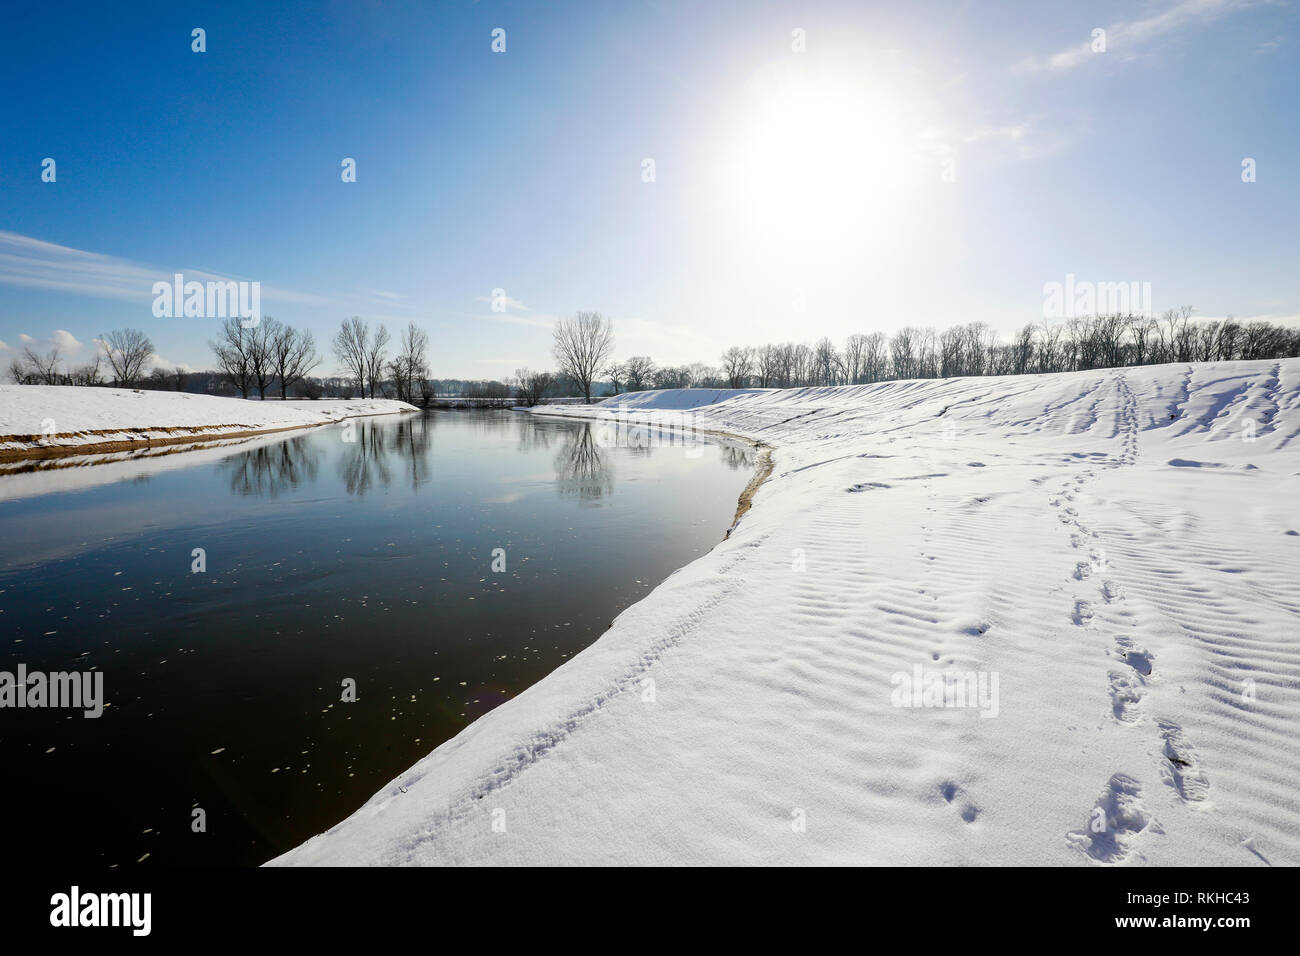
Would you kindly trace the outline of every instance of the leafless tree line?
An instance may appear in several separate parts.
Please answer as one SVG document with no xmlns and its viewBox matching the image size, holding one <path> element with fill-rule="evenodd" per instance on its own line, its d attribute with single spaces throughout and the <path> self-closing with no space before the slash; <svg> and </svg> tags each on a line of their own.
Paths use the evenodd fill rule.
<svg viewBox="0 0 1300 956">
<path fill-rule="evenodd" d="M 426 401 L 435 394 L 427 357 L 429 336 L 412 321 L 400 335 L 396 354 L 390 360 L 387 351 L 391 338 L 386 327 L 381 323 L 374 327 L 360 317 L 354 316 L 344 321 L 332 344 L 336 356 L 355 385 L 359 395 L 372 397 L 386 397 L 390 383 L 398 400 L 414 403 L 418 400 Z"/>
<path fill-rule="evenodd" d="M 1264 321 L 1194 320 L 1191 306 L 1166 311 L 1161 317 L 1117 314 L 1073 318 L 1063 323 L 1026 324 L 1008 342 L 1000 340 L 988 325 L 979 321 L 942 330 L 906 326 L 891 335 L 881 332 L 850 335 L 840 347 L 826 337 L 814 343 L 784 343 L 726 349 L 718 366 L 656 367 L 649 357 L 637 356 L 606 368 L 617 392 L 651 388 L 708 387 L 794 387 L 872 383 L 891 380 L 1059 372 L 1155 364 L 1300 357 L 1300 330 Z"/>
<path fill-rule="evenodd" d="M 25 346 L 22 355 L 11 360 L 8 375 L 16 384 L 33 384 L 85 386 L 112 385 L 126 387 L 135 385 L 143 381 L 145 368 L 155 353 L 153 344 L 144 333 L 132 328 L 111 331 L 95 341 L 95 352 L 90 362 L 71 368 L 64 368 L 64 355 L 57 345 L 42 353 L 29 344 Z M 107 379 L 104 370 L 105 363 L 108 367 Z"/>
<path fill-rule="evenodd" d="M 240 393 L 243 398 L 248 398 L 251 390 L 256 389 L 260 398 L 264 399 L 269 388 L 278 383 L 280 398 L 285 399 L 290 389 L 305 378 L 321 362 L 312 333 L 305 329 L 295 329 L 269 316 L 265 316 L 255 324 L 248 326 L 238 317 L 227 318 L 220 327 L 217 338 L 210 342 L 219 371 Z"/>
<path fill-rule="evenodd" d="M 717 365 L 658 366 L 650 356 L 637 355 L 620 362 L 609 361 L 614 345 L 612 323 L 598 313 L 584 312 L 557 320 L 553 344 L 558 372 L 519 369 L 509 382 L 459 383 L 499 398 L 513 392 L 523 404 L 537 404 L 549 395 L 582 394 L 590 403 L 597 374 L 607 376 L 614 393 L 656 388 L 785 387 L 858 384 L 900 379 L 1043 373 L 1157 364 L 1300 356 L 1300 330 L 1265 321 L 1197 320 L 1190 305 L 1154 317 L 1128 314 L 1093 315 L 1056 323 L 1025 324 L 1009 341 L 1001 341 L 987 323 L 973 322 L 942 330 L 909 326 L 892 333 L 852 334 L 840 346 L 825 337 L 812 344 L 790 342 L 726 349 Z M 331 343 L 346 377 L 310 380 L 309 373 L 322 362 L 310 331 L 294 329 L 270 317 L 247 329 L 238 318 L 227 319 L 212 344 L 220 373 L 244 398 L 277 386 L 281 399 L 297 384 L 308 392 L 395 397 L 413 403 L 426 402 L 437 392 L 438 382 L 429 377 L 428 335 L 412 321 L 400 335 L 395 356 L 389 357 L 390 332 L 355 316 L 345 320 Z M 154 355 L 153 345 L 141 331 L 123 328 L 102 336 L 92 363 L 66 370 L 58 347 L 42 354 L 29 345 L 10 365 L 10 378 L 23 384 L 128 385 L 183 388 L 188 373 L 155 368 L 146 380 L 144 369 Z"/>
<path fill-rule="evenodd" d="M 515 387 L 517 397 L 521 404 L 530 407 L 540 404 L 554 386 L 555 380 L 553 373 L 546 371 L 534 371 L 525 367 L 516 370 L 515 376 L 511 384 Z"/>
</svg>

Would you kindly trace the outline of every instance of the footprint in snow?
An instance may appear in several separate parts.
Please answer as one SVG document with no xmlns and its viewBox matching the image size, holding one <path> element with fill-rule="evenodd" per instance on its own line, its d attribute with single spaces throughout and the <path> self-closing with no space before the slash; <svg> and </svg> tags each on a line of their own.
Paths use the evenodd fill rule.
<svg viewBox="0 0 1300 956">
<path fill-rule="evenodd" d="M 1067 837 L 1077 848 L 1092 860 L 1100 864 L 1113 865 L 1124 862 L 1133 852 L 1138 838 L 1145 832 L 1162 832 L 1143 805 L 1140 786 L 1133 777 L 1118 772 L 1108 781 L 1086 823 L 1081 829 L 1068 833 Z"/>
<path fill-rule="evenodd" d="M 1074 624 L 1080 626 L 1085 624 L 1093 618 L 1093 611 L 1090 603 L 1081 599 L 1075 601 L 1075 606 L 1071 616 Z"/>
</svg>

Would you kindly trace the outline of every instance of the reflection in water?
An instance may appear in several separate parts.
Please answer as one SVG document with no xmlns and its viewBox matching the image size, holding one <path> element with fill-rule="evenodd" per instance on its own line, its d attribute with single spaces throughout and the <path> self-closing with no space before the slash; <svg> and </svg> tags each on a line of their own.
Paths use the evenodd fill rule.
<svg viewBox="0 0 1300 956">
<path fill-rule="evenodd" d="M 524 452 L 549 449 L 557 436 L 557 431 L 552 427 L 541 427 L 537 418 L 530 414 L 517 414 L 513 422 L 517 428 L 517 451 Z"/>
<path fill-rule="evenodd" d="M 234 494 L 274 497 L 294 487 L 317 481 L 321 455 L 339 449 L 338 473 L 348 494 L 360 497 L 377 488 L 390 488 L 398 471 L 404 473 L 412 489 L 419 489 L 434 477 L 433 436 L 438 417 L 428 414 L 403 416 L 400 420 L 362 419 L 322 432 L 300 435 L 233 455 L 221 463 Z M 609 454 L 601 450 L 615 448 L 626 457 L 645 458 L 665 449 L 697 459 L 706 445 L 700 437 L 672 430 L 618 423 L 539 420 L 529 415 L 458 419 L 458 429 L 490 435 L 515 434 L 517 450 L 523 453 L 547 451 L 559 444 L 553 459 L 557 487 L 562 495 L 593 502 L 611 494 L 615 483 Z M 756 453 L 747 446 L 718 443 L 721 460 L 731 470 L 752 470 Z"/>
<path fill-rule="evenodd" d="M 389 458 L 395 452 L 400 453 L 401 449 L 395 443 L 390 447 L 391 429 L 373 421 L 363 419 L 356 421 L 353 429 L 342 431 L 344 453 L 339 466 L 339 473 L 349 495 L 364 496 L 378 484 L 387 487 L 392 482 L 392 472 Z"/>
<path fill-rule="evenodd" d="M 319 469 L 319 448 L 308 436 L 298 436 L 274 445 L 265 445 L 232 456 L 220 462 L 220 467 L 227 471 L 232 492 L 239 495 L 276 496 L 282 492 L 316 480 Z"/>
<path fill-rule="evenodd" d="M 431 479 L 433 475 L 433 458 L 432 453 L 434 419 L 426 415 L 404 416 L 397 426 L 393 445 L 394 453 L 402 455 L 412 488 L 418 488 Z"/>
<path fill-rule="evenodd" d="M 584 501 L 594 501 L 613 492 L 613 475 L 612 468 L 601 453 L 590 423 L 584 422 L 566 433 L 564 443 L 554 458 L 557 486 L 561 494 L 576 497 Z"/>
<path fill-rule="evenodd" d="M 720 449 L 723 462 L 732 470 L 751 470 L 755 467 L 756 457 L 755 451 L 751 447 L 736 445 L 722 445 Z"/>
</svg>

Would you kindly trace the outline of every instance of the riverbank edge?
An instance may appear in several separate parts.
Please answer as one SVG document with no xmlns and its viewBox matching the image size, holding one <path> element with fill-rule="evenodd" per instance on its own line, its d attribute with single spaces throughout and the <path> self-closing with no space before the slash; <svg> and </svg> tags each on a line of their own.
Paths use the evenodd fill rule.
<svg viewBox="0 0 1300 956">
<path fill-rule="evenodd" d="M 23 447 L 0 449 L 0 463 L 44 460 L 81 456 L 109 454 L 188 444 L 192 447 L 184 450 L 197 450 L 225 440 L 263 436 L 283 432 L 322 427 L 352 419 L 414 413 L 420 409 L 411 408 L 346 415 L 327 421 L 263 428 L 249 428 L 236 424 L 197 426 L 166 426 L 128 427 L 60 433 L 50 436 L 0 436 L 0 443 L 28 441 Z M 39 444 L 43 440 L 103 435 L 107 436 L 129 434 L 133 432 L 145 433 L 147 437 L 83 442 L 79 444 Z M 166 432 L 184 432 L 184 434 L 155 436 Z"/>
<path fill-rule="evenodd" d="M 775 447 L 763 440 L 724 430 L 677 426 L 669 423 L 653 422 L 653 427 L 660 430 L 703 435 L 720 438 L 749 446 L 757 452 L 756 469 L 749 482 L 741 492 L 733 519 L 722 540 L 727 540 L 736 529 L 741 519 L 753 507 L 753 499 L 760 487 L 770 478 L 775 466 Z M 589 421 L 608 420 L 609 412 L 599 406 L 538 406 L 512 409 L 541 417 L 568 418 Z M 551 411 L 555 407 L 567 408 L 563 411 Z M 589 412 L 586 414 L 574 414 L 574 412 Z M 634 409 L 622 414 L 639 411 Z"/>
</svg>

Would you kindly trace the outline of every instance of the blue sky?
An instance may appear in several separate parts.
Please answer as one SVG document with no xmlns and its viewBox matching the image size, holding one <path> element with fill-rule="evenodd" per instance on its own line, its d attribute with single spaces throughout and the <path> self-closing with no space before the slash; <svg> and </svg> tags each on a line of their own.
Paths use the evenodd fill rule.
<svg viewBox="0 0 1300 956">
<path fill-rule="evenodd" d="M 1191 303 L 1203 314 L 1300 321 L 1300 21 L 1294 3 L 1241 0 L 1156 0 L 1139 3 L 742 2 L 65 4 L 7 10 L 0 59 L 6 93 L 0 111 L 0 362 L 28 341 L 87 356 L 97 334 L 126 325 L 147 331 L 165 362 L 206 368 L 215 318 L 155 318 L 151 285 L 177 272 L 261 282 L 263 312 L 312 329 L 323 346 L 347 314 L 399 327 L 412 318 L 429 331 L 437 377 L 507 376 L 519 365 L 547 366 L 553 316 L 590 308 L 613 317 L 620 356 L 648 353 L 662 363 L 715 362 L 725 346 L 983 319 L 1002 331 L 1042 318 L 1044 283 L 1065 279 L 1151 282 L 1155 310 Z M 357 182 L 340 181 L 342 158 L 356 158 Z M 206 30 L 207 53 L 191 52 L 192 28 Z M 510 296 L 505 314 L 490 310 L 494 288 Z M 1257 182 L 1241 182 L 1244 157 L 1257 161 Z M 56 159 L 57 181 L 41 182 L 43 158 Z M 1093 29 L 1106 29 L 1106 51 L 1091 51 Z M 506 30 L 505 53 L 490 50 L 496 27 Z M 643 182 L 644 159 L 654 159 L 655 181 Z"/>
</svg>

